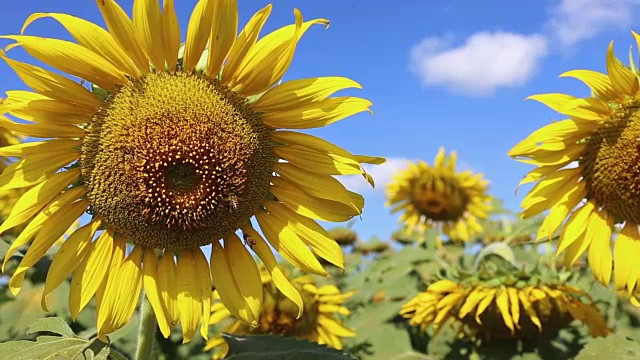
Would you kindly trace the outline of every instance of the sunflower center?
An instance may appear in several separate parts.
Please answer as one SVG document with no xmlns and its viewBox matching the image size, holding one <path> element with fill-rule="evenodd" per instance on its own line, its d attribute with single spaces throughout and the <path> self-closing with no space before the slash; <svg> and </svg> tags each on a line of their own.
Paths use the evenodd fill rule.
<svg viewBox="0 0 640 360">
<path fill-rule="evenodd" d="M 581 160 L 581 164 L 584 168 L 583 174 L 589 198 L 593 199 L 618 221 L 632 221 L 640 224 L 640 110 L 638 105 L 622 107 L 617 111 L 616 115 L 600 127 L 587 141 L 585 152 Z"/>
<path fill-rule="evenodd" d="M 246 101 L 221 85 L 216 81 L 194 73 L 178 72 L 150 74 L 134 80 L 113 92 L 93 118 L 82 146 L 81 162 L 83 179 L 88 189 L 88 196 L 94 211 L 119 233 L 135 243 L 155 248 L 191 248 L 208 244 L 233 232 L 259 209 L 267 194 L 273 164 L 271 130 L 262 124 L 259 114 L 251 110 Z"/>
<path fill-rule="evenodd" d="M 468 202 L 468 197 L 457 181 L 457 180 L 444 177 L 440 177 L 434 181 L 421 181 L 414 184 L 413 191 L 411 195 L 411 201 L 414 206 L 422 215 L 434 221 L 455 221 L 461 218 L 465 213 Z"/>
</svg>

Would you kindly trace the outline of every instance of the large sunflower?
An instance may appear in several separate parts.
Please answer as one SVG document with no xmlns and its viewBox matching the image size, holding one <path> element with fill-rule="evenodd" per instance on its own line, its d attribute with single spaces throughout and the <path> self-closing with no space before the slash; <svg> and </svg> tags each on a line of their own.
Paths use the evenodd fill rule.
<svg viewBox="0 0 640 360">
<path fill-rule="evenodd" d="M 471 171 L 456 172 L 456 165 L 457 155 L 455 151 L 446 157 L 444 148 L 440 148 L 432 166 L 425 162 L 421 161 L 409 165 L 408 169 L 402 171 L 395 175 L 393 181 L 389 183 L 386 190 L 387 198 L 387 206 L 393 206 L 390 212 L 404 211 L 399 220 L 410 229 L 417 229 L 421 231 L 427 228 L 435 228 L 439 233 L 443 233 L 452 239 L 467 241 L 473 236 L 481 232 L 482 228 L 477 219 L 486 218 L 491 207 L 491 197 L 487 195 L 488 181 L 484 179 L 481 173 L 475 174 Z"/>
<path fill-rule="evenodd" d="M 538 238 L 551 237 L 565 221 L 557 249 L 558 254 L 564 251 L 566 264 L 571 267 L 585 251 L 594 276 L 606 286 L 614 275 L 616 289 L 627 289 L 632 295 L 640 278 L 640 267 L 637 259 L 640 254 L 640 236 L 638 230 L 640 215 L 640 89 L 636 69 L 625 66 L 614 56 L 612 41 L 607 51 L 606 62 L 607 74 L 586 70 L 572 70 L 560 76 L 578 78 L 592 90 L 592 97 L 577 98 L 570 95 L 554 93 L 529 96 L 568 117 L 537 130 L 515 146 L 509 154 L 519 161 L 537 166 L 519 184 L 538 182 L 522 201 L 522 217 L 526 218 L 550 210 L 538 232 Z M 620 234 L 613 236 L 617 224 L 623 225 Z M 632 297 L 633 302 L 639 306 L 637 298 Z M 639 43 L 640 35 L 633 33 Z"/>
<path fill-rule="evenodd" d="M 343 349 L 341 337 L 354 337 L 356 332 L 344 326 L 341 321 L 336 318 L 337 314 L 345 316 L 351 313 L 343 304 L 356 293 L 352 291 L 343 293 L 335 286 L 330 284 L 317 287 L 314 280 L 311 276 L 299 276 L 293 280 L 293 284 L 303 296 L 305 307 L 303 315 L 299 318 L 297 305 L 279 291 L 268 274 L 263 273 L 264 299 L 264 307 L 257 327 L 253 328 L 240 321 L 234 321 L 224 328 L 223 332 L 237 335 L 258 334 L 273 334 L 301 338 L 327 345 L 337 349 Z M 220 324 L 232 315 L 222 302 L 217 301 L 211 307 L 212 313 L 210 319 L 210 324 Z M 228 348 L 223 338 L 218 335 L 208 341 L 205 350 L 214 349 L 214 358 L 221 358 L 226 355 Z M 219 298 L 216 291 L 214 298 Z"/>
<path fill-rule="evenodd" d="M 400 314 L 409 320 L 410 325 L 420 327 L 423 332 L 432 326 L 436 331 L 449 321 L 456 323 L 461 327 L 461 332 L 469 332 L 470 335 L 488 339 L 499 337 L 523 338 L 535 338 L 546 333 L 557 334 L 557 331 L 568 326 L 575 318 L 587 325 L 592 336 L 606 336 L 609 332 L 605 318 L 590 300 L 587 294 L 578 288 L 563 284 L 506 284 L 476 283 L 460 282 L 444 279 L 429 285 L 425 291 L 418 294 L 402 307 Z"/>
<path fill-rule="evenodd" d="M 9 59 L 2 51 L 0 55 L 34 91 L 10 91 L 1 111 L 30 122 L 20 123 L 2 119 L 2 127 L 45 140 L 1 148 L 0 155 L 22 157 L 0 175 L 0 189 L 28 188 L 0 228 L 0 232 L 22 224 L 28 224 L 12 245 L 7 258 L 19 247 L 34 239 L 10 281 L 11 292 L 18 293 L 26 270 L 35 264 L 62 233 L 84 213 L 92 214 L 91 221 L 73 233 L 56 254 L 47 277 L 43 298 L 72 274 L 69 307 L 74 318 L 95 295 L 97 302 L 97 326 L 100 338 L 123 326 L 134 312 L 142 287 L 154 310 L 162 333 L 168 337 L 171 326 L 181 322 L 184 340 L 189 342 L 199 327 L 206 337 L 213 283 L 230 312 L 249 324 L 258 325 L 263 299 L 259 270 L 247 246 L 263 261 L 278 287 L 302 310 L 302 297 L 279 269 L 269 244 L 293 265 L 312 273 L 328 276 L 313 253 L 340 267 L 344 266 L 342 250 L 313 219 L 342 222 L 362 213 L 363 197 L 345 189 L 333 174 L 365 174 L 361 162 L 380 163 L 382 158 L 358 156 L 312 135 L 278 129 L 305 129 L 322 127 L 370 108 L 371 102 L 357 97 L 328 97 L 338 90 L 361 86 L 347 78 L 325 77 L 289 81 L 275 86 L 290 65 L 299 39 L 314 24 L 329 25 L 325 18 L 303 22 L 301 13 L 295 9 L 295 23 L 257 39 L 271 11 L 271 4 L 258 11 L 238 34 L 237 1 L 198 0 L 187 28 L 183 59 L 179 59 L 180 29 L 172 0 L 165 0 L 162 9 L 157 0 L 134 0 L 132 20 L 114 0 L 96 0 L 109 31 L 89 22 L 67 14 L 37 13 L 29 17 L 22 30 L 39 18 L 51 17 L 67 29 L 76 42 L 25 35 L 1 36 L 16 41 L 6 49 L 21 47 L 38 60 L 92 84 L 92 92 L 76 81 L 39 67 Z M 200 247 L 212 244 L 210 265 Z M 254 215 L 266 239 L 250 224 Z M 241 228 L 244 239 L 235 234 Z"/>
</svg>

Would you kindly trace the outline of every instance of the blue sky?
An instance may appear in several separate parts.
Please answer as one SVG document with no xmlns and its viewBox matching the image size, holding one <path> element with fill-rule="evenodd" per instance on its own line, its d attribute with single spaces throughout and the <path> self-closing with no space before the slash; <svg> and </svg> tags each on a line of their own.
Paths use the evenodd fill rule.
<svg viewBox="0 0 640 360">
<path fill-rule="evenodd" d="M 430 163 L 440 146 L 458 151 L 460 168 L 483 172 L 491 182 L 490 192 L 505 201 L 506 207 L 517 210 L 525 190 L 514 196 L 516 184 L 530 167 L 511 160 L 506 154 L 509 149 L 536 128 L 562 118 L 538 103 L 523 100 L 530 94 L 547 92 L 563 92 L 578 96 L 588 96 L 587 88 L 576 80 L 558 78 L 559 74 L 571 69 L 582 68 L 605 71 L 605 49 L 610 41 L 616 40 L 616 53 L 626 61 L 629 46 L 637 47 L 629 30 L 634 30 L 632 20 L 640 7 L 635 0 L 573 0 L 517 2 L 492 0 L 473 2 L 465 0 L 389 1 L 327 0 L 323 1 L 281 0 L 276 3 L 263 33 L 294 22 L 293 7 L 299 7 L 306 19 L 324 17 L 332 22 L 326 31 L 320 25 L 310 29 L 299 44 L 295 58 L 284 80 L 321 76 L 345 76 L 362 83 L 363 90 L 345 92 L 372 100 L 374 115 L 361 114 L 312 132 L 356 153 L 389 157 L 388 164 L 370 170 L 378 182 L 376 190 L 367 189 L 358 178 L 344 181 L 366 196 L 365 213 L 355 226 L 364 239 L 374 234 L 386 239 L 397 227 L 396 219 L 384 206 L 384 183 L 408 160 L 424 159 Z M 28 15 L 34 12 L 64 12 L 105 25 L 93 1 L 4 0 L 0 17 L 0 34 L 17 34 Z M 69 39 L 67 33 L 54 20 L 44 19 L 36 22 L 27 30 L 27 34 Z M 7 90 L 26 88 L 6 64 L 0 63 L 0 94 Z M 239 0 L 241 26 L 256 11 L 269 3 L 261 0 Z M 179 19 L 184 30 L 196 0 L 177 0 Z M 12 58 L 33 62 L 21 49 L 9 51 Z M 130 13 L 133 0 L 119 0 L 120 5 Z M 11 42 L 0 41 L 2 48 Z"/>
</svg>

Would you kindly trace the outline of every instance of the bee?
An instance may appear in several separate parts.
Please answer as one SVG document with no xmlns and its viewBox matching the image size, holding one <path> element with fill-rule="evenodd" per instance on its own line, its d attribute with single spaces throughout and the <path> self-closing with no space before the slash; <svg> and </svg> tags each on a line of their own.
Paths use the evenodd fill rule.
<svg viewBox="0 0 640 360">
<path fill-rule="evenodd" d="M 232 212 L 238 210 L 239 204 L 239 200 L 237 196 L 233 195 L 232 195 L 228 197 L 228 201 L 230 206 L 230 212 Z"/>
<path fill-rule="evenodd" d="M 256 241 L 248 235 L 244 233 L 243 232 L 243 237 L 245 246 L 247 246 L 251 248 L 256 245 Z"/>
</svg>

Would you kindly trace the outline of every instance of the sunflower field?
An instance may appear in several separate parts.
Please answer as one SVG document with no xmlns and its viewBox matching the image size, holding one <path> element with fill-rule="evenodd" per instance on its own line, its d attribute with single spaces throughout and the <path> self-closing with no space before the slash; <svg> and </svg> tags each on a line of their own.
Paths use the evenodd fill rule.
<svg viewBox="0 0 640 360">
<path fill-rule="evenodd" d="M 6 23 L 0 25 L 0 257 L 0 360 L 81 359 L 147 360 L 200 359 L 270 360 L 296 359 L 361 360 L 520 359 L 640 359 L 640 70 L 632 48 L 626 61 L 615 56 L 613 42 L 599 52 L 605 71 L 569 70 L 560 74 L 587 85 L 583 97 L 547 90 L 527 96 L 562 117 L 520 135 L 503 153 L 515 167 L 518 161 L 529 168 L 508 191 L 521 191 L 519 206 L 509 206 L 489 176 L 462 161 L 447 139 L 419 133 L 420 142 L 429 144 L 418 159 L 404 161 L 386 180 L 377 169 L 389 165 L 388 148 L 369 140 L 364 148 L 353 131 L 332 131 L 334 123 L 374 114 L 364 84 L 321 67 L 322 74 L 298 76 L 316 70 L 315 65 L 293 68 L 297 52 L 321 56 L 316 47 L 305 47 L 306 34 L 329 26 L 329 19 L 303 17 L 302 11 L 293 7 L 293 21 L 273 28 L 269 17 L 286 4 L 266 4 L 248 15 L 238 0 L 98 0 L 77 5 L 92 14 L 91 21 L 67 12 L 45 12 L 65 5 L 29 3 L 28 16 L 6 34 L 4 28 L 27 9 L 16 2 L 0 12 Z M 372 189 L 378 189 L 386 217 L 366 218 L 376 205 Z M 362 11 L 360 3 L 344 5 L 339 12 Z M 402 140 L 388 136 L 383 144 L 400 147 Z M 487 144 L 479 140 L 473 145 L 480 153 Z M 439 103 L 451 115 L 460 109 Z M 442 119 L 456 134 L 454 119 Z M 640 34 L 632 33 L 639 49 Z"/>
</svg>

